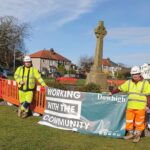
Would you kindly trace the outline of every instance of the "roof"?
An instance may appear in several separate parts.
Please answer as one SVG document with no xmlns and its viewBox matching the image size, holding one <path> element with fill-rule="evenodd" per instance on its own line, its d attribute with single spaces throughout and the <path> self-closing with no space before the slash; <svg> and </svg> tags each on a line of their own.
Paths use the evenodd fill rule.
<svg viewBox="0 0 150 150">
<path fill-rule="evenodd" d="M 109 66 L 110 68 L 111 65 L 109 59 L 102 59 L 102 65 L 105 66 Z"/>
<path fill-rule="evenodd" d="M 37 52 L 30 54 L 30 57 L 33 58 L 37 58 L 48 59 L 61 61 L 72 62 L 70 60 L 59 54 L 54 51 L 53 49 L 47 50 L 43 49 L 45 50 L 41 50 Z"/>
</svg>

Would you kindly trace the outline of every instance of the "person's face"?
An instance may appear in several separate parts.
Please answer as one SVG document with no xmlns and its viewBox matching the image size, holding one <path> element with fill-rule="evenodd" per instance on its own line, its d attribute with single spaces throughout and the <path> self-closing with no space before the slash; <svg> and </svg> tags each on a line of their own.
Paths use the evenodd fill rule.
<svg viewBox="0 0 150 150">
<path fill-rule="evenodd" d="M 133 73 L 132 78 L 134 81 L 139 81 L 141 79 L 141 75 L 139 74 L 134 74 Z"/>
<path fill-rule="evenodd" d="M 24 66 L 28 68 L 32 66 L 30 65 L 33 63 L 29 62 L 24 62 Z"/>
</svg>

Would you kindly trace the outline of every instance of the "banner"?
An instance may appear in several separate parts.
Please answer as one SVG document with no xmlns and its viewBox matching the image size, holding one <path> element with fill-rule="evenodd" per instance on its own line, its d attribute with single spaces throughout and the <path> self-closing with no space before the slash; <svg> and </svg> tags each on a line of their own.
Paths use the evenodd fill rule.
<svg viewBox="0 0 150 150">
<path fill-rule="evenodd" d="M 56 128 L 75 131 L 82 133 L 98 134 L 101 135 L 119 138 L 123 137 L 125 133 L 125 114 L 127 99 L 128 95 L 118 95 L 108 96 L 107 94 L 99 93 L 88 93 L 76 91 L 68 91 L 57 89 L 51 88 L 47 88 L 46 93 L 46 106 L 43 117 L 39 123 L 40 124 Z"/>
</svg>

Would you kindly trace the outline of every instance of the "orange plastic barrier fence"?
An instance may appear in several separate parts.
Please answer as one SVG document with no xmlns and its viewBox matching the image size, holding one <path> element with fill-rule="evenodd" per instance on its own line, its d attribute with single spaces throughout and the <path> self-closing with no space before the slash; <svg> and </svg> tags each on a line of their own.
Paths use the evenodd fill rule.
<svg viewBox="0 0 150 150">
<path fill-rule="evenodd" d="M 58 81 L 60 83 L 66 84 L 70 84 L 75 85 L 77 83 L 78 79 L 69 77 L 60 77 L 55 80 Z"/>
<path fill-rule="evenodd" d="M 46 104 L 45 95 L 46 91 L 45 93 L 45 88 L 38 85 L 36 89 L 36 92 L 34 94 L 33 100 L 30 106 L 30 109 L 35 112 L 42 114 L 44 113 L 44 111 Z"/>
<path fill-rule="evenodd" d="M 12 103 L 16 105 L 19 105 L 18 91 L 18 87 L 16 82 L 12 80 L 10 80 L 2 79 L 2 98 L 6 101 Z"/>
<path fill-rule="evenodd" d="M 0 79 L 0 88 L 1 98 L 6 101 L 16 105 L 18 106 L 19 104 L 18 87 L 17 83 L 15 82 L 17 81 L 2 79 Z M 42 114 L 44 113 L 45 105 L 45 88 L 41 87 L 42 86 L 37 86 L 36 90 L 33 97 L 33 100 L 30 106 L 31 110 L 38 113 Z"/>
<path fill-rule="evenodd" d="M 2 81 L 0 77 L 0 98 L 2 98 Z"/>
<path fill-rule="evenodd" d="M 107 83 L 112 86 L 118 86 L 124 83 L 126 80 L 107 80 Z"/>
</svg>

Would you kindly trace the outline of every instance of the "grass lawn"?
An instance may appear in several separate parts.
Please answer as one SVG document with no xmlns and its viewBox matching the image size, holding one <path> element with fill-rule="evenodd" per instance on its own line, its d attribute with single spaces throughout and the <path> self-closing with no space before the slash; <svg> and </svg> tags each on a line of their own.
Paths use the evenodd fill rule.
<svg viewBox="0 0 150 150">
<path fill-rule="evenodd" d="M 77 85 L 80 86 L 81 84 L 81 86 L 85 85 L 85 81 L 87 80 L 84 79 L 78 79 Z"/>
<path fill-rule="evenodd" d="M 61 130 L 48 127 L 40 125 L 37 123 L 40 119 L 40 117 L 29 117 L 25 119 L 18 118 L 16 114 L 16 109 L 13 105 L 13 107 L 5 106 L 0 106 L 0 150 L 149 150 L 150 148 L 150 138 L 148 137 L 142 138 L 140 142 L 137 144 L 132 143 L 132 141 L 127 141 L 120 139 L 116 139 L 98 136 L 96 135 L 87 135 L 74 132 Z"/>
</svg>

